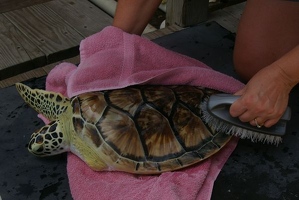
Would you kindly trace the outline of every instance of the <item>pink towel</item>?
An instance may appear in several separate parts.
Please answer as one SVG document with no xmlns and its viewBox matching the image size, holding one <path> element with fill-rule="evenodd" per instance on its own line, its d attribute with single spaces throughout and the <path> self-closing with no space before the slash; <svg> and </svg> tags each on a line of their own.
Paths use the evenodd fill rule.
<svg viewBox="0 0 299 200">
<path fill-rule="evenodd" d="M 77 67 L 69 63 L 63 63 L 55 67 L 50 73 L 47 78 L 46 86 L 47 90 L 59 92 L 69 97 L 82 93 L 99 90 L 121 88 L 131 85 L 140 84 L 154 84 L 179 85 L 184 84 L 202 86 L 220 90 L 225 92 L 232 93 L 242 88 L 243 84 L 232 78 L 213 70 L 204 64 L 196 60 L 180 54 L 173 52 L 161 47 L 146 39 L 135 35 L 128 34 L 117 28 L 110 26 L 98 33 L 87 38 L 81 42 L 80 47 L 81 64 Z M 82 161 L 74 155 L 69 152 L 68 159 L 67 170 L 71 192 L 74 199 L 83 200 L 95 200 L 99 199 L 104 200 L 138 199 L 151 200 L 155 199 L 184 200 L 201 200 L 210 199 L 214 182 L 223 165 L 235 147 L 237 142 L 236 137 L 217 154 L 201 163 L 179 171 L 162 173 L 161 175 L 136 175 L 119 172 L 97 172 L 93 171 Z"/>
</svg>

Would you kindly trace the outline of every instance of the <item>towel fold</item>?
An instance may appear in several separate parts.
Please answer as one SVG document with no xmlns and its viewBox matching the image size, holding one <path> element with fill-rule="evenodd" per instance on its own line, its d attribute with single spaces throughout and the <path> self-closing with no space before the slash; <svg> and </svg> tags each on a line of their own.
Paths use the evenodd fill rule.
<svg viewBox="0 0 299 200">
<path fill-rule="evenodd" d="M 243 84 L 232 78 L 213 70 L 209 67 L 195 59 L 176 53 L 159 46 L 148 40 L 139 36 L 126 33 L 116 27 L 108 26 L 100 32 L 89 37 L 83 40 L 80 45 L 80 55 L 81 61 L 78 67 L 69 63 L 62 63 L 54 68 L 48 75 L 45 89 L 58 92 L 70 97 L 86 92 L 110 89 L 122 88 L 130 85 L 143 84 L 176 85 L 193 85 L 207 87 L 229 93 L 233 93 L 242 88 Z M 153 200 L 151 199 L 191 200 L 196 199 L 201 200 L 210 199 L 214 181 L 223 165 L 235 147 L 237 142 L 237 138 L 233 138 L 220 152 L 208 159 L 196 165 L 179 171 L 162 173 L 161 175 L 136 175 L 120 172 L 96 172 L 92 170 L 82 161 L 73 154 L 69 153 L 67 168 L 71 192 L 74 199 L 83 200 L 102 199 L 100 200 L 138 199 Z"/>
</svg>

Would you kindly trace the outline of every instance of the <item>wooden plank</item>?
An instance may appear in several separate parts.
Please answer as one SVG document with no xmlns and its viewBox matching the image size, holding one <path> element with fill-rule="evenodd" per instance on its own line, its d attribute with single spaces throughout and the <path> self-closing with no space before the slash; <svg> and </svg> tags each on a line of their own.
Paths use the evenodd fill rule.
<svg viewBox="0 0 299 200">
<path fill-rule="evenodd" d="M 31 70 L 26 72 L 9 78 L 4 80 L 0 80 L 0 88 L 3 88 L 14 85 L 15 83 L 20 82 L 34 78 L 44 76 L 46 75 L 46 73 L 42 68 L 38 68 L 38 69 Z"/>
<path fill-rule="evenodd" d="M 216 2 L 210 3 L 209 4 L 209 10 L 210 12 L 224 8 L 230 6 L 241 3 L 247 0 L 217 0 Z"/>
<path fill-rule="evenodd" d="M 43 4 L 51 9 L 58 15 L 62 18 L 60 19 L 63 20 L 69 24 L 84 37 L 87 37 L 95 33 L 101 31 L 105 27 L 112 24 L 113 19 L 107 14 L 91 3 L 86 0 L 74 0 L 70 1 L 60 0 L 53 1 Z"/>
<path fill-rule="evenodd" d="M 169 0 L 167 1 L 166 12 L 166 23 L 167 27 L 169 25 L 176 24 L 182 27 L 186 27 L 189 26 L 194 25 L 207 20 L 209 1 L 210 0 Z"/>
<path fill-rule="evenodd" d="M 223 10 L 231 15 L 236 18 L 240 19 L 243 13 L 246 3 L 247 2 L 242 2 L 244 3 L 239 3 L 233 6 L 230 6 L 223 8 Z"/>
<path fill-rule="evenodd" d="M 236 33 L 238 28 L 239 22 L 244 10 L 246 3 L 247 2 L 243 2 L 238 4 L 226 7 L 222 9 L 215 11 L 210 14 L 209 21 L 215 21 L 225 28 L 233 33 Z"/>
<path fill-rule="evenodd" d="M 209 20 L 207 21 L 215 21 L 222 26 L 233 33 L 236 33 L 237 31 L 238 26 L 240 18 L 237 18 L 222 9 L 212 12 L 209 16 Z"/>
<path fill-rule="evenodd" d="M 27 37 L 23 34 L 7 19 L 0 13 L 0 28 L 1 26 L 0 33 L 0 80 L 2 80 L 9 77 L 41 66 L 46 64 L 46 57 L 33 43 L 29 41 Z"/>
<path fill-rule="evenodd" d="M 14 10 L 19 9 L 30 6 L 46 2 L 51 0 L 0 0 L 0 13 L 2 13 Z"/>
<path fill-rule="evenodd" d="M 59 62 L 53 63 L 37 69 L 31 70 L 27 72 L 11 77 L 4 80 L 0 80 L 0 88 L 3 88 L 11 86 L 18 82 L 20 82 L 25 81 L 29 79 L 36 78 L 40 77 L 45 76 L 57 65 L 62 62 L 67 62 L 75 64 L 75 65 L 79 63 L 80 61 L 80 57 L 78 56 L 63 60 Z"/>
<path fill-rule="evenodd" d="M 47 59 L 48 63 L 51 63 L 65 58 L 74 56 L 79 54 L 78 44 L 84 38 L 66 23 L 55 13 L 44 5 L 42 4 L 37 5 L 10 12 L 4 14 L 13 24 L 35 44 L 43 53 L 47 55 Z"/>
<path fill-rule="evenodd" d="M 179 26 L 175 25 L 171 25 L 161 29 L 148 33 L 142 35 L 142 37 L 144 37 L 150 40 L 153 40 L 157 38 L 171 34 L 178 31 L 183 30 L 183 28 Z"/>
</svg>

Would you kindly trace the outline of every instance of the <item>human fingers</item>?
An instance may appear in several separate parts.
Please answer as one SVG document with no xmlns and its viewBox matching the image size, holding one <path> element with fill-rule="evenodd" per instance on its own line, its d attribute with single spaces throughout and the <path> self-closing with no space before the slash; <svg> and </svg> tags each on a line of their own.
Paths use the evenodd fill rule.
<svg viewBox="0 0 299 200">
<path fill-rule="evenodd" d="M 252 126 L 256 126 L 256 127 L 260 128 L 264 126 L 264 127 L 268 128 L 274 125 L 278 122 L 280 118 L 279 117 L 277 118 L 269 119 L 265 121 L 261 118 L 257 117 L 250 121 L 250 123 Z"/>
<path fill-rule="evenodd" d="M 264 124 L 264 126 L 268 128 L 274 125 L 278 122 L 280 118 L 279 117 L 277 118 L 267 120 Z"/>
<path fill-rule="evenodd" d="M 246 106 L 245 108 L 242 104 L 242 102 L 240 102 L 240 98 L 241 98 L 244 92 L 244 88 L 240 90 L 235 93 L 234 95 L 239 96 L 241 97 L 235 101 L 230 107 L 230 110 L 229 111 L 231 116 L 234 117 L 238 117 L 240 116 L 247 111 Z"/>
<path fill-rule="evenodd" d="M 257 105 L 252 104 L 250 108 L 245 111 L 242 115 L 238 116 L 239 120 L 243 122 L 248 122 L 253 126 L 258 126 L 256 127 L 262 126 L 269 127 L 273 125 L 279 120 L 282 115 L 280 111 L 278 110 L 281 108 L 274 108 L 270 106 L 261 104 L 255 104 Z"/>
<path fill-rule="evenodd" d="M 270 123 L 271 124 L 275 121 L 276 121 L 280 114 L 279 115 L 278 109 L 274 107 L 275 102 L 269 101 L 268 98 L 261 98 L 257 95 L 253 97 L 246 95 L 242 95 L 237 101 L 233 103 L 230 109 L 230 112 L 233 117 L 237 117 L 243 122 L 250 122 L 251 125 L 256 126 L 256 122 L 254 122 L 258 119 L 259 124 L 264 124 L 266 121 L 271 120 Z"/>
<path fill-rule="evenodd" d="M 256 116 L 250 122 L 251 125 L 254 126 L 262 126 L 267 127 L 267 128 L 272 126 L 278 122 L 284 113 L 286 109 L 287 105 L 287 103 L 282 103 L 270 109 L 269 108 L 264 110 L 264 112 L 260 114 L 253 115 L 251 116 Z M 247 114 L 246 112 L 244 115 Z"/>
<path fill-rule="evenodd" d="M 287 103 L 286 103 L 284 104 L 283 104 L 276 108 L 276 111 L 273 113 L 268 115 L 268 117 L 265 121 L 264 119 L 264 126 L 266 127 L 270 127 L 277 123 L 281 118 L 286 110 L 287 106 Z"/>
<path fill-rule="evenodd" d="M 260 128 L 264 126 L 264 122 L 262 122 L 262 119 L 257 117 L 258 118 L 254 118 L 254 119 L 250 121 L 250 123 L 252 126 L 256 126 L 256 127 Z"/>
</svg>

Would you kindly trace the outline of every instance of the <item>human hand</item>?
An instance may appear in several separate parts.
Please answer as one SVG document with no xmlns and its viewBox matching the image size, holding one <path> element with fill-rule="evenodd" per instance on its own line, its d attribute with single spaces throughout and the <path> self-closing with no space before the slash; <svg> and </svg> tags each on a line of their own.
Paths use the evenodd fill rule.
<svg viewBox="0 0 299 200">
<path fill-rule="evenodd" d="M 233 103 L 230 109 L 230 113 L 233 117 L 237 117 L 243 122 L 249 122 L 253 126 L 261 126 L 270 127 L 276 123 L 277 123 L 285 111 L 288 103 L 289 96 L 292 86 L 283 72 L 279 67 L 273 67 L 269 66 L 264 68 L 254 75 L 244 88 L 234 94 L 242 96 Z"/>
</svg>

